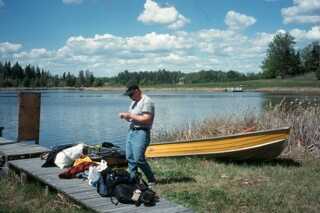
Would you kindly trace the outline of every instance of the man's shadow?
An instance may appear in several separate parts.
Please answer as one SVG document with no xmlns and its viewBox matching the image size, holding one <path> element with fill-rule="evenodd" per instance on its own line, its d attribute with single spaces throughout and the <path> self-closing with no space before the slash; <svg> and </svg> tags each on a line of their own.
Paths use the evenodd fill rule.
<svg viewBox="0 0 320 213">
<path fill-rule="evenodd" d="M 189 182 L 195 182 L 197 181 L 193 178 L 185 176 L 180 176 L 182 177 L 171 177 L 159 178 L 157 181 L 158 184 L 169 184 L 174 183 Z"/>
</svg>

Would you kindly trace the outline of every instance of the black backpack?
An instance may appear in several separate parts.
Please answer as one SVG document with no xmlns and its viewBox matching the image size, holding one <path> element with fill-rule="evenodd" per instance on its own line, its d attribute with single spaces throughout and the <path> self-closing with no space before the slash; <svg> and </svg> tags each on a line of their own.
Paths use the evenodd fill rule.
<svg viewBox="0 0 320 213">
<path fill-rule="evenodd" d="M 114 187 L 113 193 L 111 197 L 111 202 L 116 205 L 118 205 L 119 201 L 120 203 L 129 204 L 133 204 L 136 202 L 132 200 L 132 198 L 133 194 L 136 189 L 136 186 L 133 184 L 119 184 Z M 114 201 L 113 197 L 115 197 L 117 200 L 118 201 Z"/>
<path fill-rule="evenodd" d="M 128 183 L 132 183 L 132 181 L 129 174 L 126 170 L 122 169 L 114 169 L 114 170 L 109 167 L 108 168 L 102 171 L 101 174 L 101 175 L 97 184 L 97 192 L 98 192 L 100 196 L 105 197 L 112 196 L 115 186 L 119 184 Z"/>
<path fill-rule="evenodd" d="M 119 201 L 120 203 L 129 204 L 134 204 L 139 207 L 142 203 L 146 206 L 154 206 L 159 200 L 159 199 L 155 192 L 148 188 L 148 187 L 145 181 L 141 178 L 138 182 L 135 183 L 119 184 L 114 187 L 113 193 L 111 196 L 111 202 L 118 206 Z M 117 198 L 117 202 L 114 201 L 113 197 Z"/>
</svg>

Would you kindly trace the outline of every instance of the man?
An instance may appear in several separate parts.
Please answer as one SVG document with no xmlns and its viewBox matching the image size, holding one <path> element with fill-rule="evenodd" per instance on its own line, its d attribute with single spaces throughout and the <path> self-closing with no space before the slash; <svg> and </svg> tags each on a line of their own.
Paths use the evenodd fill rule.
<svg viewBox="0 0 320 213">
<path fill-rule="evenodd" d="M 128 166 L 130 175 L 132 179 L 136 177 L 138 168 L 139 167 L 143 172 L 147 178 L 150 189 L 154 185 L 156 180 L 152 171 L 150 167 L 145 158 L 145 152 L 150 142 L 150 132 L 153 123 L 155 110 L 154 108 L 154 104 L 148 96 L 143 94 L 138 85 L 134 84 L 129 86 L 124 94 L 128 96 L 133 100 L 129 108 L 129 112 L 123 112 L 119 113 L 119 118 L 124 119 L 130 123 L 129 128 L 126 145 L 126 157 L 128 161 Z"/>
</svg>

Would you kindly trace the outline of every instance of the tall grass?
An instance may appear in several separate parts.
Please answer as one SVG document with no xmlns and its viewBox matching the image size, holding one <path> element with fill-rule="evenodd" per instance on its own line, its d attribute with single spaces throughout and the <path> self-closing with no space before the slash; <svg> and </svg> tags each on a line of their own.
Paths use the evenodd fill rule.
<svg viewBox="0 0 320 213">
<path fill-rule="evenodd" d="M 281 126 L 286 125 L 291 127 L 288 149 L 289 153 L 294 150 L 300 149 L 304 151 L 309 152 L 319 157 L 320 151 L 320 104 L 315 103 L 296 101 L 287 102 L 284 98 L 281 103 L 274 107 L 270 106 L 268 110 L 259 118 L 259 122 L 263 128 L 272 128 Z"/>
<path fill-rule="evenodd" d="M 284 98 L 279 105 L 273 106 L 270 104 L 267 106 L 265 111 L 258 115 L 249 111 L 243 113 L 242 116 L 231 116 L 224 118 L 211 118 L 198 122 L 192 122 L 178 129 L 164 130 L 153 135 L 154 140 L 155 142 L 168 141 L 174 141 L 198 139 L 203 139 L 216 136 L 228 135 L 237 133 L 277 128 L 287 126 L 291 127 L 287 150 L 284 153 L 289 154 L 297 151 L 302 152 L 309 152 L 316 156 L 320 157 L 320 105 L 313 103 L 297 101 L 293 101 L 289 102 Z"/>
</svg>

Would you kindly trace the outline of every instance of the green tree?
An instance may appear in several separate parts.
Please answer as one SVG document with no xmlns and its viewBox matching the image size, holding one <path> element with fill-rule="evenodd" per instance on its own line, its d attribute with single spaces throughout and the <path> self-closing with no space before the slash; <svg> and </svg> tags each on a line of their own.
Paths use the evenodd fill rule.
<svg viewBox="0 0 320 213">
<path fill-rule="evenodd" d="M 295 52 L 294 46 L 295 42 L 293 37 L 288 33 L 278 33 L 273 39 L 270 43 L 267 50 L 267 55 L 265 59 L 262 64 L 263 75 L 267 78 L 274 78 L 279 76 L 283 78 L 301 73 L 300 59 L 299 54 Z"/>
<path fill-rule="evenodd" d="M 76 85 L 76 77 L 71 74 L 69 73 L 71 72 L 68 72 L 66 78 L 66 86 L 68 86 L 72 87 Z"/>
<path fill-rule="evenodd" d="M 304 67 L 305 72 L 316 72 L 317 70 L 320 66 L 320 42 L 318 41 L 316 42 L 314 42 L 305 47 L 302 51 L 301 57 L 302 59 L 303 69 Z"/>
<path fill-rule="evenodd" d="M 95 79 L 93 73 L 88 70 L 86 70 L 85 73 L 85 86 L 93 86 L 94 81 Z"/>
<path fill-rule="evenodd" d="M 79 70 L 78 79 L 78 86 L 83 87 L 81 86 L 85 86 L 86 80 L 85 75 L 83 70 L 81 70 L 80 72 Z"/>
<path fill-rule="evenodd" d="M 316 71 L 316 76 L 319 81 L 320 79 L 320 66 L 319 66 Z"/>
</svg>

